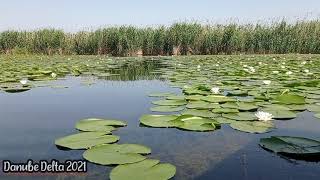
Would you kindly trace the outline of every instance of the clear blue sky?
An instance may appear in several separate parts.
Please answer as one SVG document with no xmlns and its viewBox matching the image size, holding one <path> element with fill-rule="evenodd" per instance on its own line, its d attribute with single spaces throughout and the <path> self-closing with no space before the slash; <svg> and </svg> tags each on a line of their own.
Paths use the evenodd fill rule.
<svg viewBox="0 0 320 180">
<path fill-rule="evenodd" d="M 290 20 L 305 18 L 315 18 L 320 17 L 320 0 L 115 0 L 111 1 L 105 0 L 0 0 L 0 31 L 11 29 L 36 29 L 46 27 L 52 27 L 61 28 L 69 31 L 73 31 L 110 25 L 114 25 L 131 24 L 139 26 L 164 24 L 167 25 L 177 21 L 192 20 L 197 20 L 201 22 L 214 22 L 223 23 L 231 20 L 243 22 L 267 21 L 271 19 L 280 19 L 284 17 Z"/>
</svg>

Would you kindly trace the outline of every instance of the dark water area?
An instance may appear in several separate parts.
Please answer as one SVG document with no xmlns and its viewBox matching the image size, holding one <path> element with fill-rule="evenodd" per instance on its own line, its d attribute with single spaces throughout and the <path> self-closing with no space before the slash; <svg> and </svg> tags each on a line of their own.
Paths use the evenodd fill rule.
<svg viewBox="0 0 320 180">
<path fill-rule="evenodd" d="M 133 143 L 146 145 L 152 149 L 152 153 L 147 157 L 174 164 L 177 168 L 176 180 L 194 179 L 201 180 L 218 180 L 222 179 L 233 180 L 316 180 L 320 180 L 320 162 L 309 162 L 285 158 L 260 148 L 258 144 L 260 138 L 275 135 L 282 135 L 301 136 L 318 139 L 320 135 L 320 121 L 313 117 L 312 113 L 306 112 L 300 113 L 297 118 L 287 121 L 276 121 L 276 130 L 263 134 L 250 134 L 234 130 L 227 125 L 222 125 L 221 129 L 211 132 L 192 132 L 173 129 L 151 128 L 139 126 L 140 115 L 153 113 L 148 109 L 152 106 L 151 101 L 157 99 L 148 97 L 150 92 L 170 92 L 181 93 L 181 89 L 169 87 L 168 82 L 153 76 L 145 74 L 136 78 L 104 80 L 93 80 L 96 82 L 89 86 L 83 84 L 84 79 L 89 77 L 68 77 L 64 80 L 58 80 L 50 84 L 66 86 L 69 88 L 54 88 L 50 86 L 34 88 L 28 91 L 20 93 L 0 93 L 0 160 L 10 160 L 14 162 L 26 162 L 29 158 L 35 161 L 56 159 L 62 161 L 69 159 L 82 159 L 82 150 L 73 150 L 67 151 L 58 149 L 54 144 L 55 139 L 78 132 L 74 127 L 76 122 L 82 119 L 93 117 L 97 118 L 118 119 L 126 121 L 129 125 L 112 133 L 121 137 L 119 143 Z M 0 173 L 0 179 L 109 179 L 109 172 L 114 167 L 102 166 L 88 163 L 88 172 L 84 174 L 25 175 L 21 176 Z"/>
</svg>

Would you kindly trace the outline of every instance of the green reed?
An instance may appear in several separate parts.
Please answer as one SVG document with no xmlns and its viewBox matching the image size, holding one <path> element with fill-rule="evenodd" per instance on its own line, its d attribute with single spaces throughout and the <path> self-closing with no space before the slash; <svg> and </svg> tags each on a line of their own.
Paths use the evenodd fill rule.
<svg viewBox="0 0 320 180">
<path fill-rule="evenodd" d="M 303 53 L 320 53 L 320 20 L 313 20 L 311 21 L 298 21 L 295 23 L 288 23 L 285 21 L 276 22 L 271 24 L 240 24 L 232 23 L 224 25 L 219 24 L 211 25 L 204 25 L 197 23 L 185 23 L 187 22 L 176 23 L 170 26 L 146 27 L 125 26 L 101 28 L 94 31 L 82 31 L 74 33 L 67 33 L 61 30 L 53 29 L 44 29 L 30 32 L 26 31 L 6 31 L 0 32 L 0 52 L 9 54 L 53 54 L 105 55 L 120 56 L 155 55 L 200 55 L 252 53 L 264 54 Z"/>
</svg>

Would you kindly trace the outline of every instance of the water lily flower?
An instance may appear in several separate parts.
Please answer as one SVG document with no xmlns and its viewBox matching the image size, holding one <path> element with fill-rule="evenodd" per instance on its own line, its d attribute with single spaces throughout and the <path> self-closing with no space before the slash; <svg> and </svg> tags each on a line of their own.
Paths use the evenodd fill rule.
<svg viewBox="0 0 320 180">
<path fill-rule="evenodd" d="M 72 59 L 70 58 L 66 59 L 69 61 Z"/>
<path fill-rule="evenodd" d="M 273 60 L 276 60 L 274 57 Z"/>
<path fill-rule="evenodd" d="M 259 65 L 262 65 L 262 62 L 258 62 Z"/>
<path fill-rule="evenodd" d="M 287 63 L 283 62 L 282 64 L 285 65 Z"/>
<path fill-rule="evenodd" d="M 243 67 L 247 67 L 247 65 L 243 65 Z"/>
<path fill-rule="evenodd" d="M 51 73 L 51 77 L 54 78 L 58 77 L 57 76 L 57 74 L 55 73 Z"/>
<path fill-rule="evenodd" d="M 197 68 L 200 69 L 201 67 L 202 66 L 198 65 Z"/>
<path fill-rule="evenodd" d="M 310 71 L 307 69 L 304 70 L 305 73 L 309 73 Z"/>
<path fill-rule="evenodd" d="M 213 87 L 213 89 L 212 87 L 210 91 L 215 94 L 219 94 L 219 92 L 220 88 L 218 87 Z"/>
<path fill-rule="evenodd" d="M 267 85 L 270 85 L 271 83 L 271 81 L 269 80 L 264 80 L 263 83 Z"/>
<path fill-rule="evenodd" d="M 284 67 L 286 66 L 281 66 L 282 69 L 286 68 Z"/>
<path fill-rule="evenodd" d="M 294 73 L 290 71 L 289 71 L 285 73 L 287 74 L 285 75 L 290 75 Z"/>
<path fill-rule="evenodd" d="M 272 71 L 272 73 L 277 74 L 280 72 L 278 71 Z"/>
<path fill-rule="evenodd" d="M 26 85 L 28 81 L 27 79 L 23 79 L 21 81 L 20 79 L 20 83 L 23 85 Z"/>
<path fill-rule="evenodd" d="M 257 120 L 264 121 L 269 121 L 273 119 L 273 115 L 270 113 L 261 111 L 257 111 L 259 112 L 255 113 L 255 116 L 259 119 Z"/>
<path fill-rule="evenodd" d="M 304 65 L 308 62 L 304 61 L 300 64 Z"/>
</svg>

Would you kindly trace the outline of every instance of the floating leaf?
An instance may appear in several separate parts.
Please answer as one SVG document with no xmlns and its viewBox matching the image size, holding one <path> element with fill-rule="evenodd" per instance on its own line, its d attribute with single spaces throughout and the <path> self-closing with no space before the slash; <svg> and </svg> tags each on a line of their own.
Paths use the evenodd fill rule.
<svg viewBox="0 0 320 180">
<path fill-rule="evenodd" d="M 90 132 L 97 131 L 102 131 L 109 134 L 112 133 L 110 132 L 116 129 L 112 126 L 126 126 L 126 123 L 122 121 L 118 120 L 112 120 L 102 119 L 90 118 L 88 119 L 80 120 L 76 125 L 76 129 L 83 131 L 92 131 Z"/>
<path fill-rule="evenodd" d="M 305 104 L 306 102 L 305 103 L 305 98 L 302 96 L 294 94 L 282 94 L 284 95 L 280 95 L 275 98 L 275 100 L 279 102 L 279 103 L 286 104 Z"/>
<path fill-rule="evenodd" d="M 240 111 L 237 109 L 223 108 L 215 108 L 217 109 L 213 109 L 212 112 L 215 113 L 221 114 L 226 113 L 237 113 Z"/>
<path fill-rule="evenodd" d="M 83 153 L 83 157 L 87 160 L 94 163 L 104 165 L 108 165 L 125 164 L 138 162 L 142 161 L 146 159 L 147 158 L 141 154 L 150 154 L 151 152 L 150 148 L 141 145 L 135 144 L 107 144 L 105 145 L 98 146 L 92 147 L 93 148 L 87 150 Z"/>
<path fill-rule="evenodd" d="M 180 111 L 186 108 L 182 106 L 178 107 L 180 106 L 176 107 L 178 106 L 156 106 L 158 107 L 154 107 L 150 108 L 151 111 L 156 112 L 175 112 Z"/>
<path fill-rule="evenodd" d="M 230 114 L 222 114 L 223 117 L 234 120 L 241 121 L 252 121 L 257 120 L 257 117 L 253 114 L 255 113 L 243 112 L 238 112 L 240 113 Z"/>
<path fill-rule="evenodd" d="M 320 119 L 320 113 L 314 115 L 315 117 Z"/>
<path fill-rule="evenodd" d="M 208 95 L 210 96 L 203 97 L 201 100 L 214 103 L 218 103 L 229 102 L 235 102 L 236 100 L 232 98 L 224 96 L 214 95 Z"/>
<path fill-rule="evenodd" d="M 201 101 L 190 101 L 192 102 L 188 103 L 186 107 L 190 109 L 211 109 L 218 108 L 221 106 L 218 104 L 212 103 Z"/>
<path fill-rule="evenodd" d="M 192 116 L 190 117 L 180 118 L 180 119 L 183 123 L 182 122 L 179 126 L 178 124 L 178 128 L 186 130 L 195 131 L 212 131 L 216 129 L 216 125 L 220 125 L 217 121 L 210 119 L 203 118 L 194 116 L 192 118 Z"/>
<path fill-rule="evenodd" d="M 175 176 L 176 170 L 175 166 L 165 163 L 159 163 L 159 160 L 147 159 L 140 162 L 129 164 L 120 165 L 116 167 L 111 171 L 110 175 L 110 179 L 113 180 L 164 180 L 168 180 Z"/>
<path fill-rule="evenodd" d="M 119 137 L 117 136 L 111 135 L 107 135 L 103 132 L 84 132 L 76 134 L 75 134 L 60 138 L 54 141 L 57 146 L 65 147 L 71 149 L 86 149 L 97 145 L 111 143 L 117 142 L 119 139 Z"/>
<path fill-rule="evenodd" d="M 231 123 L 230 126 L 231 127 L 234 129 L 245 132 L 252 133 L 263 133 L 271 131 L 274 127 L 274 125 L 273 124 L 269 122 L 255 121 L 236 121 Z"/>
<path fill-rule="evenodd" d="M 217 115 L 208 110 L 200 110 L 192 109 L 188 109 L 182 112 L 183 115 L 190 115 L 202 117 L 206 117 L 210 118 L 218 116 Z"/>
<path fill-rule="evenodd" d="M 188 103 L 184 100 L 160 100 L 158 101 L 153 101 L 152 103 L 156 105 L 165 106 L 180 106 L 185 105 Z"/>
<path fill-rule="evenodd" d="M 292 119 L 297 117 L 296 113 L 292 112 L 293 111 L 278 109 L 268 108 L 264 108 L 263 111 L 267 112 L 272 114 L 274 119 Z"/>
<path fill-rule="evenodd" d="M 179 117 L 176 115 L 143 115 L 140 119 L 140 123 L 141 123 L 146 126 L 155 127 L 161 127 L 163 128 L 174 127 L 176 126 L 176 122 L 175 120 Z"/>
<path fill-rule="evenodd" d="M 320 142 L 315 140 L 310 139 L 301 137 L 280 136 L 273 136 L 269 138 L 264 138 L 260 139 L 260 146 L 261 146 L 266 149 L 273 151 L 273 152 L 282 154 L 287 155 L 300 155 L 307 156 L 316 155 L 320 155 Z"/>
</svg>

